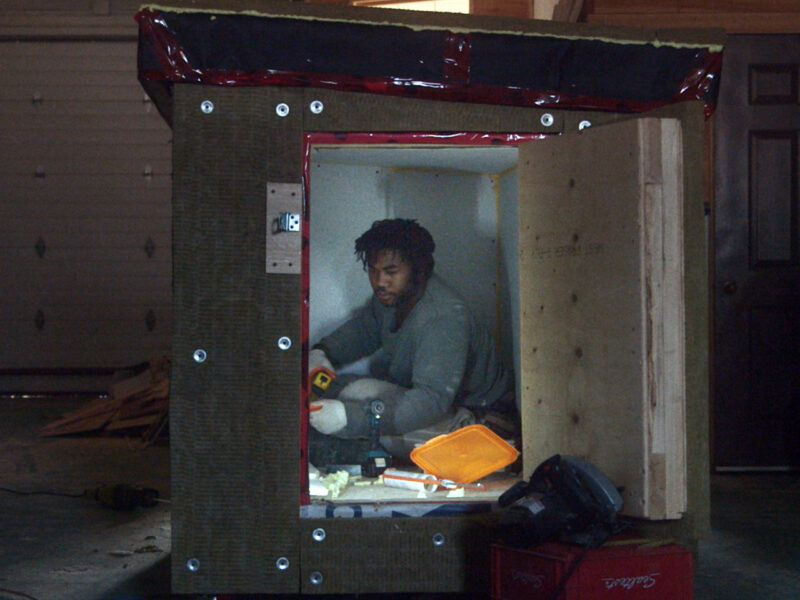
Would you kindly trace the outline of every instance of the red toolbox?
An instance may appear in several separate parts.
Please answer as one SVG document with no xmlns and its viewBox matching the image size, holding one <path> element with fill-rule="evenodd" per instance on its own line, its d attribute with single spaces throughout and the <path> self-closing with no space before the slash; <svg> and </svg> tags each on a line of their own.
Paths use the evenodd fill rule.
<svg viewBox="0 0 800 600">
<path fill-rule="evenodd" d="M 682 546 L 675 544 L 658 545 L 646 540 L 610 540 L 604 546 L 587 550 L 556 600 L 691 600 L 693 596 L 692 554 Z M 492 600 L 554 600 L 552 596 L 575 561 L 584 552 L 581 546 L 555 542 L 547 542 L 531 549 L 520 549 L 498 544 L 491 547 L 492 568 L 491 572 Z"/>
</svg>

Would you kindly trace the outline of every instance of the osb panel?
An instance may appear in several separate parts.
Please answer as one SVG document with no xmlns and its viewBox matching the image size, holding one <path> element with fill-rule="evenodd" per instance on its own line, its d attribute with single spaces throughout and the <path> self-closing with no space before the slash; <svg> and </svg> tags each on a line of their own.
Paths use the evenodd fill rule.
<svg viewBox="0 0 800 600">
<path fill-rule="evenodd" d="M 174 282 L 175 322 L 171 411 L 171 449 L 173 478 L 172 555 L 173 590 L 178 593 L 296 591 L 298 556 L 297 522 L 300 359 L 300 284 L 298 275 L 265 275 L 265 194 L 267 181 L 300 182 L 300 116 L 277 117 L 272 89 L 175 87 L 174 196 Z M 277 343 L 283 335 L 295 341 L 289 350 L 280 350 Z M 281 571 L 274 565 L 279 556 L 289 558 L 290 569 Z M 195 349 L 206 350 L 205 362 L 194 361 Z M 214 103 L 211 113 L 200 110 L 203 101 Z M 193 558 L 196 571 L 187 568 Z"/>
</svg>

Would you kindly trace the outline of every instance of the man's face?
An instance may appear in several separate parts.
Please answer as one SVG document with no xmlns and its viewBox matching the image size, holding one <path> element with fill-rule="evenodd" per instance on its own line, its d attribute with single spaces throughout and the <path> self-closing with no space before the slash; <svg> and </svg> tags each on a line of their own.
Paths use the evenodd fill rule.
<svg viewBox="0 0 800 600">
<path fill-rule="evenodd" d="M 414 281 L 412 264 L 406 261 L 396 252 L 392 250 L 382 250 L 375 255 L 374 260 L 368 263 L 368 274 L 370 283 L 377 298 L 384 306 L 396 306 L 400 301 L 412 297 L 416 289 Z"/>
</svg>

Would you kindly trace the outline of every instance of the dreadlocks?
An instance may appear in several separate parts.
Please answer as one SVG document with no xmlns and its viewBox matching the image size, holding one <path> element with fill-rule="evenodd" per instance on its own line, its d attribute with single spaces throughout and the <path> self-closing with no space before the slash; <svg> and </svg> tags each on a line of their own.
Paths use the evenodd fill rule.
<svg viewBox="0 0 800 600">
<path fill-rule="evenodd" d="M 415 276 L 427 279 L 431 276 L 434 266 L 433 253 L 435 249 L 435 244 L 431 234 L 414 220 L 410 219 L 388 219 L 374 222 L 370 229 L 357 239 L 355 243 L 355 254 L 362 263 L 365 269 L 372 263 L 380 252 L 386 250 L 397 252 L 401 258 L 407 262 L 411 263 Z"/>
</svg>

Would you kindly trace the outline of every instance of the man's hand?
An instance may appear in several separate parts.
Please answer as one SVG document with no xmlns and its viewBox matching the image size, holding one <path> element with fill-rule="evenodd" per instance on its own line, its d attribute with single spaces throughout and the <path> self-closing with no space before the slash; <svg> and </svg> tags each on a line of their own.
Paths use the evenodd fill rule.
<svg viewBox="0 0 800 600">
<path fill-rule="evenodd" d="M 343 430 L 347 424 L 347 419 L 345 407 L 341 401 L 335 400 L 319 400 L 309 404 L 311 410 L 309 418 L 309 424 L 322 434 L 331 435 Z"/>
</svg>

